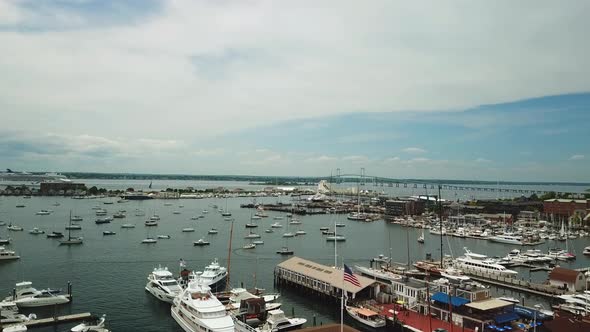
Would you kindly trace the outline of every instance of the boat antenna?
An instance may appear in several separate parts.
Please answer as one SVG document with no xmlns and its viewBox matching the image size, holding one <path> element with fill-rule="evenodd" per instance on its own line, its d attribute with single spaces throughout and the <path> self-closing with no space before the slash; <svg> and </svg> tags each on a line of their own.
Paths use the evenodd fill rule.
<svg viewBox="0 0 590 332">
<path fill-rule="evenodd" d="M 230 233 L 229 244 L 227 264 L 228 264 L 227 269 L 228 274 L 227 275 L 226 286 L 226 290 L 227 292 L 230 288 L 230 273 L 231 259 L 232 239 L 233 235 L 233 231 L 234 221 L 232 220 L 230 229 Z"/>
<path fill-rule="evenodd" d="M 441 260 L 440 265 L 441 263 L 441 269 L 444 268 L 444 262 L 443 257 L 444 259 L 443 248 L 443 217 L 441 199 L 441 186 L 442 185 L 438 184 L 438 194 L 437 199 L 439 214 L 440 234 L 440 256 Z"/>
</svg>

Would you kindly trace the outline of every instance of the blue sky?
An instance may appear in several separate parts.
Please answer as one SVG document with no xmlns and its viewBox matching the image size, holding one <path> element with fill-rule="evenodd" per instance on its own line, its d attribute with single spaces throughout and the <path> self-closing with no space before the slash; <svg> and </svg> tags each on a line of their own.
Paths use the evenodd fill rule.
<svg viewBox="0 0 590 332">
<path fill-rule="evenodd" d="M 368 174 L 396 177 L 499 180 L 588 181 L 589 168 L 590 46 L 586 41 L 588 1 L 570 1 L 563 3 L 528 1 L 469 2 L 431 2 L 375 1 L 370 7 L 362 3 L 297 1 L 187 1 L 9 0 L 0 2 L 0 98 L 0 128 L 0 165 L 7 168 L 30 170 L 226 174 L 323 175 L 338 168 L 352 173 L 364 166 Z"/>
</svg>

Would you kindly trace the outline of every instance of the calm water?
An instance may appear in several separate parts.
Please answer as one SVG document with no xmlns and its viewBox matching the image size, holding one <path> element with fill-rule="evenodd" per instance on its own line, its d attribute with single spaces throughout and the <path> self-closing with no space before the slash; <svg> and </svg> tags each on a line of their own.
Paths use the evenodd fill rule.
<svg viewBox="0 0 590 332">
<path fill-rule="evenodd" d="M 30 199 L 15 197 L 0 197 L 0 219 L 24 227 L 25 232 L 7 232 L 6 227 L 0 227 L 0 237 L 10 236 L 13 240 L 10 248 L 22 255 L 19 261 L 0 264 L 0 293 L 8 295 L 17 281 L 30 280 L 38 288 L 65 288 L 68 280 L 74 284 L 74 303 L 59 308 L 60 313 L 92 312 L 97 315 L 106 313 L 108 326 L 115 331 L 181 331 L 169 315 L 169 305 L 160 302 L 144 291 L 147 275 L 158 263 L 176 271 L 180 257 L 185 259 L 191 268 L 200 269 L 217 256 L 225 266 L 227 258 L 230 224 L 211 205 L 225 206 L 226 200 L 216 199 L 163 201 L 153 200 L 104 205 L 101 200 L 75 200 L 67 198 L 34 197 Z M 307 235 L 289 239 L 288 245 L 299 256 L 329 265 L 334 263 L 334 244 L 327 243 L 319 231 L 319 227 L 333 225 L 335 219 L 348 225 L 339 230 L 347 236 L 347 242 L 338 245 L 339 256 L 348 264 L 368 264 L 369 259 L 380 253 L 392 256 L 396 262 L 407 261 L 406 238 L 409 238 L 411 260 L 423 259 L 427 252 L 438 258 L 439 238 L 426 233 L 426 245 L 419 245 L 416 241 L 419 230 L 404 228 L 379 221 L 372 223 L 360 223 L 347 221 L 344 216 L 319 215 L 303 217 L 301 228 L 307 231 Z M 256 279 L 257 286 L 273 291 L 273 268 L 283 259 L 274 253 L 286 242 L 281 236 L 286 228 L 276 230 L 272 235 L 264 233 L 278 213 L 269 212 L 270 217 L 258 221 L 261 226 L 255 230 L 261 234 L 265 244 L 247 252 L 240 249 L 232 251 L 231 282 L 233 286 L 253 286 Z M 306 317 L 310 324 L 315 313 L 319 324 L 339 320 L 337 312 L 291 292 L 286 292 L 281 299 L 283 310 L 290 314 L 293 307 L 296 315 Z M 84 236 L 84 244 L 80 246 L 59 246 L 56 240 L 48 239 L 43 235 L 31 235 L 27 231 L 36 226 L 47 232 L 64 230 L 70 210 L 84 218 L 79 234 Z M 456 256 L 466 246 L 477 252 L 492 255 L 504 255 L 514 247 L 477 240 L 452 238 L 444 243 L 445 254 L 451 248 Z M 244 226 L 250 219 L 252 210 L 238 208 L 241 203 L 251 202 L 251 199 L 233 198 L 226 202 L 235 219 L 233 247 L 238 248 L 248 242 L 243 237 L 248 233 Z M 127 210 L 127 219 L 116 219 L 111 224 L 96 225 L 93 207 L 98 205 L 107 209 L 111 214 L 121 209 Z M 155 245 L 139 244 L 148 235 L 154 236 L 167 233 L 173 237 L 169 240 L 161 240 Z M 159 227 L 143 227 L 144 220 L 154 212 L 161 216 Z M 590 240 L 582 238 L 569 243 L 579 255 Z M 191 242 L 205 236 L 212 244 L 206 247 L 194 247 Z M 571 267 L 590 266 L 590 259 L 580 255 Z M 205 209 L 210 210 L 205 218 L 194 222 L 190 218 Z M 36 216 L 35 212 L 42 209 L 55 210 L 50 216 Z M 121 223 L 138 223 L 135 229 L 120 229 Z M 135 208 L 145 211 L 147 217 L 134 217 Z M 546 273 L 538 272 L 531 275 L 532 279 L 545 279 Z M 102 230 L 115 230 L 117 235 L 103 237 Z M 53 309 L 46 310 L 34 309 L 40 316 L 49 315 Z M 218 235 L 206 235 L 212 226 L 220 230 Z M 181 229 L 190 226 L 197 230 L 193 233 L 182 233 Z M 277 198 L 258 198 L 258 202 L 276 202 Z M 57 331 L 66 331 L 66 325 L 57 327 Z M 15 208 L 18 203 L 26 204 L 26 208 Z M 522 270 L 522 277 L 528 278 L 528 272 Z M 50 331 L 54 328 L 45 328 L 38 331 Z M 550 244 L 539 246 L 545 250 Z M 173 206 L 163 206 L 168 201 Z M 172 214 L 176 209 L 181 215 Z M 52 206 L 57 201 L 61 206 Z M 283 203 L 290 198 L 282 198 Z"/>
</svg>

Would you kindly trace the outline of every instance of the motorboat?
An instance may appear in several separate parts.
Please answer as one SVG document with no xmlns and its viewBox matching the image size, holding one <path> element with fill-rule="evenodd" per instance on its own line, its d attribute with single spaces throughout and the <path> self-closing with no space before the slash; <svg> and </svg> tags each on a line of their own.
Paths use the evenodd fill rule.
<svg viewBox="0 0 590 332">
<path fill-rule="evenodd" d="M 21 227 L 16 225 L 10 224 L 9 224 L 7 228 L 7 230 L 14 231 L 22 231 L 25 230 Z"/>
<path fill-rule="evenodd" d="M 507 233 L 505 234 L 492 236 L 487 239 L 490 241 L 500 243 L 517 245 L 521 245 L 523 244 L 521 236 L 510 234 L 512 233 Z"/>
<path fill-rule="evenodd" d="M 248 228 L 254 228 L 258 227 L 258 224 L 254 223 L 249 223 L 245 224 L 245 227 Z"/>
<path fill-rule="evenodd" d="M 70 219 L 74 222 L 79 222 L 83 221 L 83 218 L 79 216 L 74 216 Z"/>
<path fill-rule="evenodd" d="M 173 214 L 178 215 L 182 213 L 179 211 L 173 211 Z"/>
<path fill-rule="evenodd" d="M 280 250 L 276 251 L 277 254 L 284 255 L 293 255 L 294 253 L 294 251 L 285 246 L 283 246 Z"/>
<path fill-rule="evenodd" d="M 335 227 L 344 227 L 347 225 L 344 223 L 337 223 L 336 222 Z"/>
<path fill-rule="evenodd" d="M 156 221 L 150 220 L 146 220 L 148 221 L 145 221 L 144 225 L 148 227 L 153 227 L 158 226 L 158 222 Z"/>
<path fill-rule="evenodd" d="M 0 221 L 0 226 L 6 226 L 6 222 L 2 221 Z"/>
<path fill-rule="evenodd" d="M 245 250 L 251 249 L 255 249 L 256 247 L 257 246 L 253 243 L 250 243 L 245 245 L 241 248 L 243 249 L 247 249 Z"/>
<path fill-rule="evenodd" d="M 199 218 L 199 216 L 194 216 L 189 219 L 193 220 L 198 220 Z"/>
<path fill-rule="evenodd" d="M 196 280 L 199 283 L 209 287 L 212 289 L 220 289 L 227 279 L 228 273 L 226 268 L 221 266 L 220 265 L 216 257 L 210 264 L 206 266 L 202 272 L 197 272 L 195 275 L 197 276 Z M 191 277 L 189 275 L 189 282 L 195 280 L 191 280 Z"/>
<path fill-rule="evenodd" d="M 183 227 L 182 232 L 194 232 L 195 230 L 196 229 L 192 228 L 188 227 L 190 228 L 184 228 Z"/>
<path fill-rule="evenodd" d="M 49 238 L 62 238 L 64 237 L 63 233 L 54 231 L 52 232 L 47 234 L 46 237 Z"/>
<path fill-rule="evenodd" d="M 326 237 L 326 241 L 332 242 L 336 241 L 337 242 L 341 242 L 346 241 L 346 237 L 342 235 L 334 235 L 332 236 L 328 236 Z"/>
<path fill-rule="evenodd" d="M 273 233 L 275 232 L 271 229 L 267 229 L 266 228 L 265 233 Z"/>
<path fill-rule="evenodd" d="M 120 211 L 118 212 L 114 214 L 113 213 L 113 218 L 117 218 L 119 219 L 124 218 L 126 217 L 125 213 L 122 212 Z"/>
<path fill-rule="evenodd" d="M 322 231 L 322 235 L 334 235 L 336 234 L 335 231 L 324 230 L 326 231 Z"/>
<path fill-rule="evenodd" d="M 69 331 L 73 332 L 109 332 L 109 330 L 104 327 L 105 325 L 106 315 L 103 314 L 101 318 L 94 324 L 88 323 L 82 323 L 75 326 Z"/>
<path fill-rule="evenodd" d="M 179 295 L 182 290 L 177 281 L 167 267 L 158 267 L 153 269 L 153 271 L 147 277 L 148 281 L 145 287 L 145 290 L 152 294 L 155 297 L 160 300 L 165 302 L 172 303 L 175 297 Z"/>
<path fill-rule="evenodd" d="M 149 220 L 154 221 L 158 221 L 160 220 L 160 216 L 156 214 L 152 215 L 149 219 Z"/>
<path fill-rule="evenodd" d="M 35 319 L 38 317 L 34 314 L 30 314 L 27 316 L 19 313 L 18 307 L 15 302 L 9 301 L 4 302 L 0 302 L 0 326 L 6 326 L 6 324 L 10 324 L 26 322 L 33 319 Z"/>
<path fill-rule="evenodd" d="M 41 230 L 37 227 L 32 228 L 34 229 L 29 230 L 29 233 L 32 234 L 37 235 L 42 234 L 46 233 L 45 232 Z"/>
<path fill-rule="evenodd" d="M 157 238 L 160 239 L 169 239 L 172 237 L 169 235 L 158 235 Z"/>
<path fill-rule="evenodd" d="M 193 244 L 195 246 L 203 246 L 210 245 L 210 242 L 208 241 L 206 241 L 202 238 L 201 237 L 198 241 L 194 241 Z"/>
<path fill-rule="evenodd" d="M 372 261 L 375 262 L 388 263 L 390 262 L 390 258 L 386 256 L 382 255 L 384 254 L 379 254 L 378 256 L 373 258 Z"/>
<path fill-rule="evenodd" d="M 260 235 L 255 233 L 249 232 L 249 234 L 248 234 L 243 238 L 248 239 L 254 239 L 261 238 L 261 236 Z"/>
<path fill-rule="evenodd" d="M 7 260 L 15 260 L 20 258 L 21 257 L 17 255 L 15 251 L 9 250 L 2 246 L 0 246 L 0 261 Z"/>
<path fill-rule="evenodd" d="M 230 217 L 224 217 L 224 221 L 233 221 L 234 219 Z"/>
<path fill-rule="evenodd" d="M 425 241 L 424 232 L 422 229 L 421 235 L 418 237 L 417 241 L 418 243 L 422 243 L 422 245 Z"/>
<path fill-rule="evenodd" d="M 103 224 L 110 223 L 112 220 L 112 218 L 108 217 L 104 218 L 100 218 L 95 220 L 95 223 L 98 224 Z"/>
<path fill-rule="evenodd" d="M 0 238 L 0 245 L 10 244 L 11 239 L 9 238 L 5 238 L 7 239 Z"/>
<path fill-rule="evenodd" d="M 548 250 L 547 256 L 553 259 L 565 261 L 569 260 L 573 260 L 576 258 L 576 254 L 570 253 L 563 249 L 557 248 L 553 248 Z"/>
<path fill-rule="evenodd" d="M 103 236 L 116 235 L 116 232 L 107 230 L 108 231 L 103 231 Z"/>
<path fill-rule="evenodd" d="M 496 275 L 508 277 L 513 277 L 519 272 L 510 270 L 484 255 L 473 253 L 465 247 L 465 255 L 456 259 L 455 262 L 455 266 L 461 270 L 466 271 L 491 274 Z"/>
<path fill-rule="evenodd" d="M 301 224 L 301 221 L 297 219 L 293 219 L 288 223 L 292 225 L 297 225 Z"/>
<path fill-rule="evenodd" d="M 4 301 L 12 301 L 19 307 L 35 307 L 55 305 L 68 303 L 71 300 L 65 295 L 54 294 L 51 292 L 46 292 L 40 291 L 32 287 L 32 283 L 28 281 L 24 281 L 16 284 L 14 296 L 7 297 Z"/>
<path fill-rule="evenodd" d="M 304 318 L 287 318 L 284 313 L 281 309 L 276 309 L 267 311 L 267 318 L 266 322 L 263 326 L 258 329 L 258 331 L 287 331 L 291 330 L 298 329 L 308 321 Z"/>
<path fill-rule="evenodd" d="M 18 204 L 17 203 L 16 208 L 23 208 L 26 206 L 23 204 Z"/>
<path fill-rule="evenodd" d="M 106 216 L 108 212 L 106 212 L 108 211 L 103 209 L 99 209 L 95 211 L 95 215 L 98 216 Z"/>
<path fill-rule="evenodd" d="M 452 267 L 448 267 L 444 269 L 441 269 L 440 272 L 441 276 L 450 280 L 451 280 L 459 282 L 464 282 L 469 281 L 472 279 L 471 278 L 465 275 L 459 270 Z"/>
<path fill-rule="evenodd" d="M 211 288 L 197 282 L 191 282 L 183 292 L 173 300 L 173 304 L 171 308 L 171 314 L 173 318 L 185 332 L 234 332 L 235 328 L 233 319 L 227 311 L 224 305 L 211 293 Z"/>
<path fill-rule="evenodd" d="M 230 217 L 232 214 L 231 213 L 226 211 L 227 212 L 223 212 L 222 211 L 221 216 L 226 217 Z"/>
<path fill-rule="evenodd" d="M 585 255 L 590 255 L 590 246 L 588 246 L 584 248 L 583 253 Z"/>
<path fill-rule="evenodd" d="M 295 233 L 296 236 L 300 235 L 304 235 L 307 233 L 303 230 L 297 230 Z"/>
<path fill-rule="evenodd" d="M 385 319 L 380 315 L 376 312 L 366 308 L 359 308 L 350 306 L 346 306 L 345 309 L 349 316 L 359 322 L 369 327 L 373 328 L 377 328 L 384 327 L 386 323 Z"/>
<path fill-rule="evenodd" d="M 281 223 L 277 222 L 276 222 L 272 224 L 271 223 L 271 228 L 281 228 L 283 227 Z"/>
<path fill-rule="evenodd" d="M 329 231 L 330 228 L 328 227 L 320 227 L 320 231 Z"/>
<path fill-rule="evenodd" d="M 264 241 L 262 240 L 256 240 L 252 242 L 253 244 L 258 245 L 263 245 L 264 243 Z"/>
<path fill-rule="evenodd" d="M 356 212 L 354 212 L 347 215 L 347 219 L 351 220 L 360 221 L 364 221 L 368 219 L 368 215 L 364 213 Z"/>
<path fill-rule="evenodd" d="M 135 228 L 135 225 L 134 224 L 124 223 L 126 224 L 122 224 L 121 227 L 122 228 Z"/>
<path fill-rule="evenodd" d="M 293 237 L 295 236 L 295 234 L 291 232 L 287 232 L 282 235 L 282 236 L 286 238 Z"/>
<path fill-rule="evenodd" d="M 218 230 L 215 228 L 213 228 L 209 230 L 208 233 L 209 234 L 218 234 Z"/>
<path fill-rule="evenodd" d="M 206 214 L 210 211 L 206 210 L 202 210 L 203 215 L 204 214 Z"/>
<path fill-rule="evenodd" d="M 47 210 L 41 210 L 35 213 L 37 215 L 50 215 L 51 213 L 51 211 Z"/>
<path fill-rule="evenodd" d="M 148 237 L 140 242 L 143 244 L 152 244 L 157 243 L 157 240 L 153 238 L 149 237 Z"/>
<path fill-rule="evenodd" d="M 17 323 L 15 324 L 11 324 L 7 326 L 2 329 L 2 332 L 26 332 L 28 329 L 26 324 L 22 323 Z"/>
</svg>

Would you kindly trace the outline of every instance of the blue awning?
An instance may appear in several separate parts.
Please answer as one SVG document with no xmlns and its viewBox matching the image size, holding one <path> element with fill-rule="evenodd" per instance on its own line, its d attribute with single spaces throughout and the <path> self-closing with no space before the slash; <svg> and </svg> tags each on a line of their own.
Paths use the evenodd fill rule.
<svg viewBox="0 0 590 332">
<path fill-rule="evenodd" d="M 449 295 L 445 293 L 441 292 L 440 292 L 433 294 L 431 297 L 432 300 L 445 304 L 449 304 Z M 466 304 L 470 302 L 469 300 L 459 297 L 451 296 L 450 299 L 451 299 L 451 303 L 454 307 L 458 307 Z"/>
<path fill-rule="evenodd" d="M 508 312 L 499 315 L 495 317 L 495 321 L 497 324 L 501 324 L 513 321 L 519 319 L 519 317 L 516 313 L 512 312 Z"/>
</svg>

